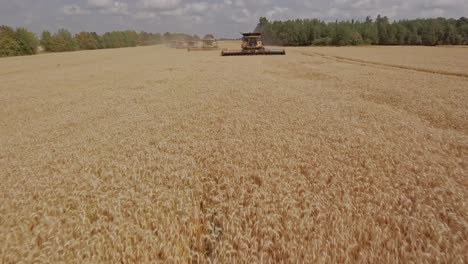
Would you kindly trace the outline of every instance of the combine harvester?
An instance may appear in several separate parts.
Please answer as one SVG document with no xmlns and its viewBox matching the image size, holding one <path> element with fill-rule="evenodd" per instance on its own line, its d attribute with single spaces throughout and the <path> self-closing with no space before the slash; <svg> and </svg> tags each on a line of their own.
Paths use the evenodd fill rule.
<svg viewBox="0 0 468 264">
<path fill-rule="evenodd" d="M 286 55 L 286 50 L 271 50 L 263 48 L 263 38 L 261 33 L 242 33 L 243 37 L 241 46 L 242 50 L 228 50 L 226 49 L 221 52 L 221 56 L 243 56 L 264 55 Z"/>
<path fill-rule="evenodd" d="M 218 47 L 217 41 L 213 35 L 208 34 L 203 38 L 201 47 L 190 47 L 189 46 L 188 51 L 205 51 L 216 50 L 220 49 Z"/>
<path fill-rule="evenodd" d="M 195 48 L 199 47 L 198 46 L 198 42 L 196 41 L 189 41 L 188 43 L 187 41 L 188 50 Z"/>
<path fill-rule="evenodd" d="M 183 41 L 177 41 L 176 44 L 175 48 L 178 49 L 186 49 L 188 47 L 188 43 Z"/>
</svg>

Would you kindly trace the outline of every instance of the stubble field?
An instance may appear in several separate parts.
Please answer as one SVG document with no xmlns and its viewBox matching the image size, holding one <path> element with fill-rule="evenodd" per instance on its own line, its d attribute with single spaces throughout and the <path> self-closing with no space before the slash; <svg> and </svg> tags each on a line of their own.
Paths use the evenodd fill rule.
<svg viewBox="0 0 468 264">
<path fill-rule="evenodd" d="M 138 48 L 80 52 L 0 59 L 0 263 L 54 263 L 140 262 L 293 263 L 467 263 L 468 229 L 468 48 L 430 47 L 287 48 L 288 56 L 221 57 L 217 51 L 193 52 L 155 46 Z M 237 48 L 238 43 L 222 43 L 231 48 Z"/>
</svg>

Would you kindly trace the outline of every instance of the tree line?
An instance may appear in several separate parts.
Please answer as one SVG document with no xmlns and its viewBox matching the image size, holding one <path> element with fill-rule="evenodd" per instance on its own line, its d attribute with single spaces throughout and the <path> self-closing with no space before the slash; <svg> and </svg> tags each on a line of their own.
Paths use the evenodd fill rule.
<svg viewBox="0 0 468 264">
<path fill-rule="evenodd" d="M 196 35 L 191 35 L 180 33 L 173 33 L 167 32 L 163 34 L 131 31 L 118 31 L 108 32 L 100 35 L 95 32 L 81 32 L 77 34 L 73 34 L 69 31 L 65 29 L 61 29 L 54 33 L 48 31 L 44 31 L 39 38 L 33 33 L 24 28 L 19 28 L 15 29 L 8 26 L 0 26 L 0 57 L 12 56 L 31 55 L 36 54 L 40 46 L 44 52 L 61 52 L 83 50 L 90 50 L 116 48 L 143 46 L 162 44 L 177 40 L 180 41 L 189 41 L 201 39 Z"/>
<path fill-rule="evenodd" d="M 271 45 L 302 46 L 317 45 L 326 46 L 331 45 L 336 46 L 359 45 L 424 45 L 428 46 L 443 45 L 468 45 L 468 19 L 464 17 L 457 19 L 436 18 L 432 19 L 424 19 L 402 20 L 390 22 L 387 17 L 379 15 L 374 21 L 370 16 L 363 21 L 350 20 L 346 21 L 325 22 L 318 19 L 300 19 L 284 21 L 268 21 L 266 17 L 261 17 L 255 31 L 263 33 L 264 37 L 264 42 Z"/>
<path fill-rule="evenodd" d="M 39 41 L 35 35 L 35 34 L 31 32 L 24 28 L 20 28 L 14 29 L 10 27 L 6 26 L 0 26 L 0 57 L 8 56 L 29 55 L 36 54 L 39 45 Z"/>
</svg>

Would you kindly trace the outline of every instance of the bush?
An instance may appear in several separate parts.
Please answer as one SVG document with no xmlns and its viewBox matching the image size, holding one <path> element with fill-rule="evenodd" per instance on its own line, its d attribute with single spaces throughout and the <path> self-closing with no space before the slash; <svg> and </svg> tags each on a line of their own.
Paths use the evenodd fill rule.
<svg viewBox="0 0 468 264">
<path fill-rule="evenodd" d="M 351 45 L 362 45 L 364 42 L 361 35 L 357 32 L 352 32 L 351 35 L 350 41 L 348 43 Z"/>
</svg>

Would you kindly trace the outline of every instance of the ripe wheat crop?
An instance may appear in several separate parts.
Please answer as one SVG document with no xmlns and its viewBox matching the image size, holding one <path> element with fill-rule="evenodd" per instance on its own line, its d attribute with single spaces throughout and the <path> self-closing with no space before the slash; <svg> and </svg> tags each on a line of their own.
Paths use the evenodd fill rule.
<svg viewBox="0 0 468 264">
<path fill-rule="evenodd" d="M 151 47 L 41 55 L 0 59 L 0 262 L 5 263 L 119 263 L 210 263 L 468 263 L 468 79 L 464 75 L 468 66 L 457 48 L 378 47 L 342 48 L 288 48 L 288 56 L 220 57 L 219 51 L 195 53 L 155 46 Z M 223 43 L 233 48 L 239 45 Z"/>
</svg>

